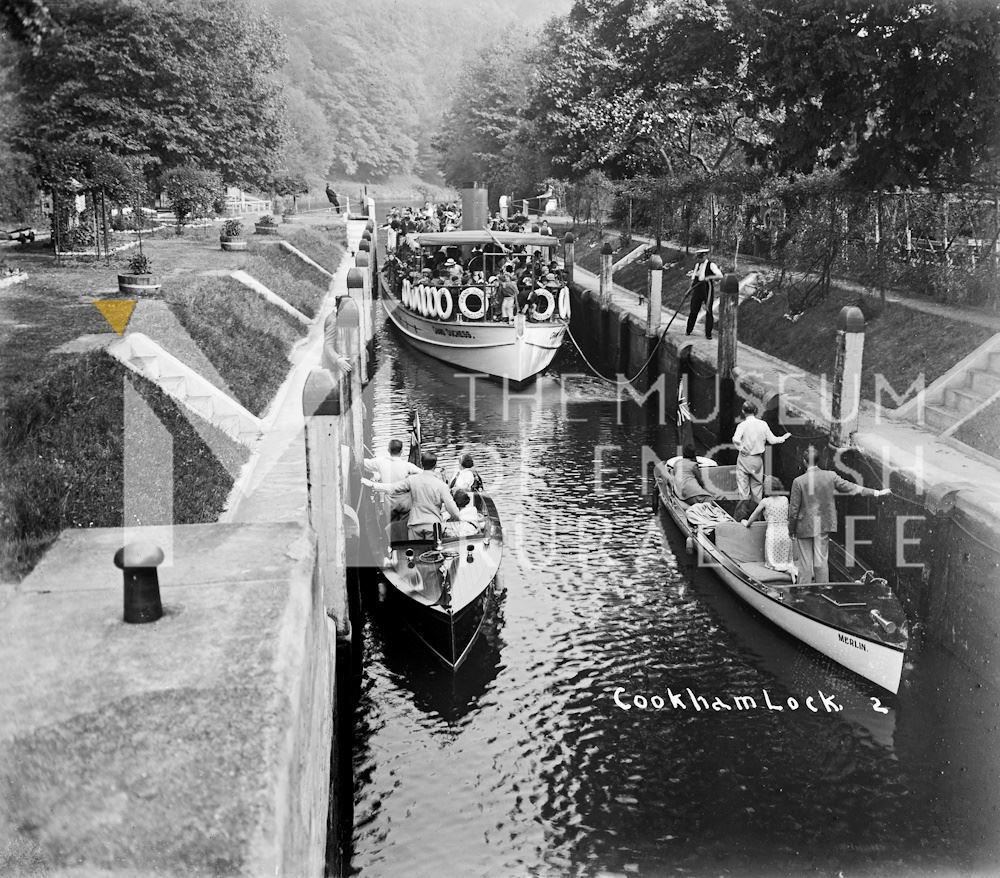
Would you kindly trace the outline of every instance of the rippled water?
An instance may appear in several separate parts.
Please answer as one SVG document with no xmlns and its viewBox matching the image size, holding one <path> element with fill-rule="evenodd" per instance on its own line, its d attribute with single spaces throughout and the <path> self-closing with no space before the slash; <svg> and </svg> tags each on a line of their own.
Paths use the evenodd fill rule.
<svg viewBox="0 0 1000 878">
<path fill-rule="evenodd" d="M 566 350 L 526 399 L 507 399 L 499 386 L 477 381 L 474 420 L 470 419 L 469 381 L 452 377 L 453 370 L 406 347 L 384 328 L 378 338 L 379 375 L 371 391 L 376 445 L 404 436 L 407 406 L 419 405 L 425 438 L 450 470 L 459 447 L 471 451 L 504 520 L 505 547 L 496 598 L 486 627 L 466 664 L 454 675 L 437 666 L 369 589 L 366 600 L 364 673 L 357 725 L 353 872 L 364 876 L 651 875 L 881 875 L 995 873 L 997 818 L 997 700 L 929 649 L 918 655 L 898 699 L 839 669 L 752 614 L 709 573 L 692 567 L 670 519 L 653 516 L 643 488 L 642 446 L 664 453 L 674 436 L 646 425 L 640 413 L 626 406 L 621 424 L 613 396 L 598 380 L 574 379 L 562 390 L 557 376 L 586 369 Z M 694 710 L 686 689 L 707 699 L 767 694 L 786 710 Z M 626 698 L 683 693 L 687 709 L 621 709 L 612 697 L 617 686 Z M 817 696 L 820 690 L 844 709 L 838 713 L 791 711 L 784 699 Z M 877 712 L 869 698 L 878 697 L 889 712 Z"/>
</svg>

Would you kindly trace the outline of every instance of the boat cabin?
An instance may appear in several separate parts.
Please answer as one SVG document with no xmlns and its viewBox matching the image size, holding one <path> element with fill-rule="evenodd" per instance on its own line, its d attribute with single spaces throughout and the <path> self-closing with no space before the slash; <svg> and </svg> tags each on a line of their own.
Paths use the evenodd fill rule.
<svg viewBox="0 0 1000 878">
<path fill-rule="evenodd" d="M 435 320 L 461 322 L 508 322 L 514 313 L 524 313 L 531 322 L 545 322 L 568 318 L 569 294 L 562 271 L 556 260 L 558 239 L 552 235 L 481 230 L 414 234 L 402 239 L 382 270 L 391 292 L 410 310 Z M 504 299 L 511 300 L 507 308 L 503 307 Z"/>
</svg>

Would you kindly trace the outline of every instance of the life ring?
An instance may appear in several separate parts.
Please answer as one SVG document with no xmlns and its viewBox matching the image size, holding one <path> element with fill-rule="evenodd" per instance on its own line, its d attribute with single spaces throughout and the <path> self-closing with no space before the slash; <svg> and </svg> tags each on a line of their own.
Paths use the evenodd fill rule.
<svg viewBox="0 0 1000 878">
<path fill-rule="evenodd" d="M 437 308 L 437 287 L 429 286 L 425 288 L 423 299 L 424 310 L 423 315 L 434 320 L 438 317 Z"/>
<path fill-rule="evenodd" d="M 404 278 L 402 282 L 402 292 L 401 296 L 402 304 L 406 307 L 410 307 L 411 301 L 411 284 L 409 280 Z"/>
<path fill-rule="evenodd" d="M 487 308 L 486 295 L 482 290 L 476 287 L 468 287 L 459 294 L 458 304 L 458 308 L 463 317 L 468 320 L 479 320 L 485 317 Z M 473 296 L 478 297 L 480 305 L 478 310 L 473 311 L 468 305 L 468 297 Z"/>
<path fill-rule="evenodd" d="M 559 296 L 559 315 L 561 319 L 568 320 L 571 315 L 571 300 L 570 293 L 568 286 L 564 286 L 560 289 Z"/>
<path fill-rule="evenodd" d="M 534 294 L 535 298 L 534 317 L 538 322 L 546 322 L 550 320 L 555 310 L 556 305 L 554 296 L 549 290 L 542 288 L 537 288 Z M 544 310 L 540 309 L 538 303 L 539 299 L 544 299 L 546 303 Z"/>
<path fill-rule="evenodd" d="M 454 305 L 451 291 L 443 287 L 438 287 L 436 296 L 436 307 L 438 318 L 442 320 L 450 320 L 454 309 Z"/>
</svg>

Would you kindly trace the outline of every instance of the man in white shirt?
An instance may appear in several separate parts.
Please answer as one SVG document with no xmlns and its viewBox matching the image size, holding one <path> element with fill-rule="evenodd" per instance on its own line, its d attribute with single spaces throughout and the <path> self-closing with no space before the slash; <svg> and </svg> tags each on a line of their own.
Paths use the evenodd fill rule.
<svg viewBox="0 0 1000 878">
<path fill-rule="evenodd" d="M 779 444 L 785 442 L 791 434 L 787 433 L 779 437 L 774 435 L 766 423 L 757 417 L 757 406 L 748 400 L 742 407 L 743 420 L 736 428 L 733 438 L 733 443 L 739 450 L 736 467 L 736 483 L 742 501 L 752 499 L 754 505 L 759 504 L 763 496 L 764 451 L 767 444 Z"/>
<path fill-rule="evenodd" d="M 403 480 L 409 475 L 422 472 L 419 468 L 402 457 L 403 443 L 397 439 L 392 439 L 388 444 L 388 457 L 378 456 L 364 460 L 365 468 L 376 475 L 377 481 L 381 483 L 392 484 Z M 400 517 L 410 510 L 409 495 L 403 494 L 393 498 L 391 510 L 394 517 Z"/>
<path fill-rule="evenodd" d="M 377 490 L 388 492 L 394 499 L 408 493 L 410 500 L 410 511 L 408 521 L 408 539 L 413 540 L 433 539 L 434 525 L 443 523 L 442 506 L 452 520 L 459 520 L 459 510 L 454 501 L 448 488 L 434 471 L 437 465 L 437 456 L 432 452 L 424 452 L 421 456 L 422 471 L 409 475 L 402 480 L 391 484 L 362 480 L 368 485 Z"/>
<path fill-rule="evenodd" d="M 690 275 L 692 279 L 692 295 L 686 331 L 686 335 L 691 335 L 694 329 L 700 311 L 703 305 L 706 311 L 705 322 L 705 328 L 706 338 L 711 339 L 714 322 L 713 308 L 714 288 L 714 282 L 723 278 L 722 270 L 710 259 L 711 249 L 702 249 L 695 252 L 696 262 Z"/>
</svg>

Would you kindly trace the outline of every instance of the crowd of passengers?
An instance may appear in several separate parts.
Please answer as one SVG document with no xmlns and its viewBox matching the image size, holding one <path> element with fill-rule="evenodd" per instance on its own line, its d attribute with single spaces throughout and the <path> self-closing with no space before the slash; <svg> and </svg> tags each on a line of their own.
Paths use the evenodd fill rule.
<svg viewBox="0 0 1000 878">
<path fill-rule="evenodd" d="M 451 478 L 446 482 L 437 468 L 437 455 L 428 451 L 422 452 L 420 468 L 402 456 L 403 442 L 395 438 L 388 443 L 388 454 L 364 460 L 365 468 L 376 476 L 376 480 L 362 479 L 364 484 L 388 495 L 393 520 L 406 519 L 409 540 L 432 539 L 435 525 L 443 526 L 443 536 L 447 539 L 474 535 L 482 530 L 485 520 L 476 507 L 474 495 L 483 490 L 483 482 L 475 468 L 472 456 L 466 453 L 460 456 Z"/>
<path fill-rule="evenodd" d="M 394 290 L 404 278 L 414 285 L 420 284 L 454 288 L 457 292 L 471 285 L 487 288 L 488 297 L 486 319 L 511 321 L 517 312 L 533 316 L 537 289 L 546 289 L 556 298 L 566 282 L 565 274 L 555 259 L 545 263 L 541 249 L 529 252 L 525 245 L 508 246 L 496 241 L 473 247 L 467 258 L 463 258 L 461 248 L 443 246 L 421 256 L 420 250 L 407 234 L 392 235 L 392 223 L 397 222 L 407 229 L 412 217 L 417 216 L 421 222 L 434 221 L 445 224 L 445 231 L 455 230 L 450 225 L 461 222 L 461 209 L 453 204 L 438 207 L 436 215 L 429 207 L 422 210 L 392 208 L 386 226 L 390 231 L 388 255 L 381 269 Z M 499 214 L 490 220 L 495 231 L 523 231 L 522 216 L 505 220 Z M 544 220 L 538 233 L 545 235 L 553 234 Z"/>
</svg>

